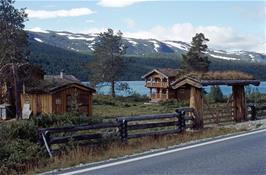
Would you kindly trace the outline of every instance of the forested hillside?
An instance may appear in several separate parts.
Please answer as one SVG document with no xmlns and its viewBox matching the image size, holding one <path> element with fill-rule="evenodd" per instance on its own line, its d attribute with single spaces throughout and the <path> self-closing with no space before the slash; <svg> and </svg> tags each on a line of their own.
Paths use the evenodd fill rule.
<svg viewBox="0 0 266 175">
<path fill-rule="evenodd" d="M 89 70 L 85 65 L 89 64 L 93 57 L 91 55 L 63 49 L 35 41 L 31 41 L 29 47 L 31 51 L 30 58 L 31 62 L 42 66 L 47 74 L 58 74 L 62 69 L 68 74 L 72 74 L 76 76 L 80 79 L 84 81 L 89 80 Z M 149 71 L 154 68 L 161 68 L 165 67 L 174 68 L 179 68 L 180 64 L 181 58 L 179 54 L 150 54 L 146 56 L 130 56 L 128 55 L 125 57 L 127 65 L 127 68 L 124 75 L 119 80 L 141 80 L 141 76 Z M 216 59 L 210 58 L 211 63 L 209 68 L 212 70 L 238 70 L 250 73 L 254 75 L 259 79 L 266 80 L 266 63 L 254 63 L 246 61 L 230 60 Z"/>
</svg>

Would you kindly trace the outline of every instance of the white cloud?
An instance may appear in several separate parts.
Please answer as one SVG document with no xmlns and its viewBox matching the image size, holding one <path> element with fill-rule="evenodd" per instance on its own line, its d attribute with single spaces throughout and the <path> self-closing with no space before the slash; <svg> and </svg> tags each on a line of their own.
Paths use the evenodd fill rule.
<svg viewBox="0 0 266 175">
<path fill-rule="evenodd" d="M 125 25 L 126 24 L 128 28 L 134 28 L 136 26 L 136 22 L 134 20 L 130 18 L 126 18 L 124 21 Z"/>
<path fill-rule="evenodd" d="M 204 33 L 206 37 L 210 39 L 208 43 L 209 47 L 217 49 L 230 50 L 241 50 L 254 51 L 262 53 L 265 53 L 265 36 L 242 35 L 233 30 L 231 27 L 207 26 L 194 26 L 189 23 L 184 23 L 180 24 L 175 24 L 170 27 L 156 26 L 148 30 L 145 30 L 133 32 L 124 32 L 124 36 L 128 37 L 137 38 L 147 39 L 152 38 L 162 40 L 172 40 L 189 42 L 190 44 L 192 38 L 195 34 L 200 32 Z"/>
<path fill-rule="evenodd" d="M 149 1 L 151 0 L 101 0 L 98 2 L 98 6 L 99 5 L 106 7 L 123 7 L 132 5 L 139 2 Z"/>
<path fill-rule="evenodd" d="M 27 15 L 28 13 L 29 18 L 33 18 L 46 19 L 50 18 L 65 17 L 75 17 L 80 16 L 89 15 L 95 12 L 88 8 L 73 8 L 75 9 L 63 10 L 53 10 L 55 11 L 49 10 L 29 10 L 31 9 L 26 10 Z"/>
<path fill-rule="evenodd" d="M 108 28 L 103 27 L 101 28 L 91 28 L 84 30 L 83 30 L 78 33 L 91 34 L 95 34 L 95 35 L 99 33 L 106 32 Z"/>
</svg>

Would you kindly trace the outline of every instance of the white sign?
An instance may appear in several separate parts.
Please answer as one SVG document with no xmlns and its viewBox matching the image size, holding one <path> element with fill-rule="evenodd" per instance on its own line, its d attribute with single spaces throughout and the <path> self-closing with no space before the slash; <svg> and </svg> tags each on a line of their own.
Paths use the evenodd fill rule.
<svg viewBox="0 0 266 175">
<path fill-rule="evenodd" d="M 30 104 L 24 104 L 23 106 L 22 115 L 22 119 L 29 119 L 32 112 L 30 109 Z"/>
</svg>

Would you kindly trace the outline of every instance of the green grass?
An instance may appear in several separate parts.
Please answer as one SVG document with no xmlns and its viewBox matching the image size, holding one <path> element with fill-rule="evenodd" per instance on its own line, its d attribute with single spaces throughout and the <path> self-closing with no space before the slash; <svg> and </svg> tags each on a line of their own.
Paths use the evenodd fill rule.
<svg viewBox="0 0 266 175">
<path fill-rule="evenodd" d="M 93 116 L 99 118 L 114 118 L 122 116 L 133 116 L 150 114 L 169 113 L 175 112 L 175 109 L 182 106 L 186 106 L 189 104 L 178 102 L 175 100 L 164 102 L 157 104 L 153 103 L 151 104 L 147 104 L 150 100 L 146 97 L 141 96 L 137 97 L 120 97 L 112 98 L 109 96 L 99 95 L 94 96 Z"/>
</svg>

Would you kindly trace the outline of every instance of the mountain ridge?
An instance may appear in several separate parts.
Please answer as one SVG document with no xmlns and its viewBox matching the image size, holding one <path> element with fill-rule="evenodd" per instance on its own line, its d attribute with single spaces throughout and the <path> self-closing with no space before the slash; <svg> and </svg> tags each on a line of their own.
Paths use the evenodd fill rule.
<svg viewBox="0 0 266 175">
<path fill-rule="evenodd" d="M 29 36 L 29 40 L 34 40 L 41 43 L 45 43 L 50 45 L 77 52 L 90 54 L 94 51 L 93 46 L 96 40 L 97 34 L 91 34 L 73 33 L 65 31 L 45 31 L 40 30 L 36 31 L 27 31 Z M 161 41 L 156 39 L 140 39 L 123 37 L 124 43 L 128 46 L 127 51 L 128 55 L 142 56 L 166 54 L 171 54 L 180 56 L 188 51 L 190 47 L 190 44 L 182 41 L 166 40 Z M 266 55 L 261 53 L 254 52 L 248 51 L 230 51 L 218 50 L 209 48 L 206 54 L 210 57 L 216 59 L 220 59 L 236 61 L 237 60 L 241 61 L 256 62 L 258 63 L 262 62 L 266 63 Z"/>
<path fill-rule="evenodd" d="M 63 69 L 67 74 L 71 74 L 84 81 L 88 81 L 93 73 L 88 67 L 87 65 L 91 63 L 94 58 L 92 52 L 92 42 L 97 35 L 91 35 L 89 36 L 81 34 L 74 34 L 67 32 L 62 32 L 43 31 L 39 32 L 28 32 L 29 36 L 29 46 L 30 54 L 29 59 L 31 63 L 41 65 L 47 74 L 58 74 Z M 182 60 L 182 56 L 190 46 L 188 43 L 177 41 L 165 41 L 165 43 L 152 39 L 146 40 L 142 39 L 124 38 L 129 47 L 125 56 L 126 66 L 126 70 L 122 76 L 117 80 L 123 80 L 127 81 L 136 80 L 141 80 L 141 76 L 155 68 L 180 68 Z M 253 52 L 235 52 L 227 54 L 222 54 L 227 51 L 214 50 L 207 53 L 213 55 L 208 57 L 211 62 L 210 67 L 210 71 L 216 71 L 235 70 L 253 74 L 257 79 L 266 80 L 266 65 L 265 58 L 257 53 Z M 212 57 L 217 55 L 219 58 Z M 251 54 L 254 60 L 249 56 Z M 236 57 L 238 55 L 237 59 L 231 59 Z M 170 47 L 171 44 L 176 46 Z M 141 47 L 146 45 L 146 47 Z"/>
</svg>

